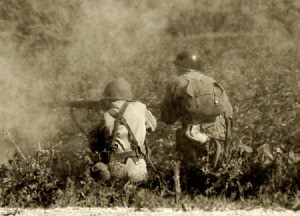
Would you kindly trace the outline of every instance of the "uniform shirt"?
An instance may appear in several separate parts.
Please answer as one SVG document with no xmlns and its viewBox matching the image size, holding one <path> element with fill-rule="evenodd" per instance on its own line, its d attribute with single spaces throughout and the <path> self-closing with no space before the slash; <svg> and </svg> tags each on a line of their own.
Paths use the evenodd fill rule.
<svg viewBox="0 0 300 216">
<path fill-rule="evenodd" d="M 143 146 L 145 141 L 147 131 L 151 132 L 155 130 L 157 125 L 156 119 L 143 103 L 139 102 L 130 102 L 125 111 L 123 116 L 129 126 L 137 141 L 139 146 Z M 131 142 L 127 128 L 124 125 L 120 124 L 118 130 L 116 139 L 116 143 L 119 147 L 115 153 L 121 153 L 125 151 L 130 151 L 132 150 L 131 146 Z M 111 115 L 107 110 L 104 114 L 103 126 L 104 138 L 108 138 L 113 136 L 115 118 L 111 116 Z M 110 108 L 118 112 L 122 106 L 126 102 L 122 100 L 119 100 L 112 103 Z"/>
<path fill-rule="evenodd" d="M 224 96 L 227 102 L 225 105 L 225 116 L 220 115 L 212 122 L 207 122 L 203 123 L 197 116 L 192 116 L 188 113 L 184 112 L 181 106 L 182 100 L 187 97 L 190 97 L 187 92 L 188 80 L 182 76 L 178 76 L 174 78 L 168 83 L 163 102 L 161 108 L 161 115 L 162 121 L 168 124 L 172 124 L 179 120 L 181 121 L 183 127 L 187 127 L 187 125 L 192 124 L 203 124 L 204 127 L 208 129 L 209 136 L 214 138 L 221 139 L 225 139 L 225 118 L 232 118 L 233 114 L 232 107 L 225 91 Z M 197 71 L 190 71 L 187 76 L 197 79 L 201 79 L 201 77 L 206 76 L 201 73 Z M 211 79 L 214 81 L 214 79 L 210 78 Z"/>
</svg>

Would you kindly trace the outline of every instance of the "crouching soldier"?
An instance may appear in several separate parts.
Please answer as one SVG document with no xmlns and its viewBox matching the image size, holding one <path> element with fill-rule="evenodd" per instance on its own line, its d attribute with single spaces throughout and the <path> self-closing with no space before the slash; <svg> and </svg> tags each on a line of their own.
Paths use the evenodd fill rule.
<svg viewBox="0 0 300 216">
<path fill-rule="evenodd" d="M 233 113 L 232 108 L 224 88 L 212 78 L 202 74 L 203 63 L 197 54 L 184 51 L 178 54 L 174 62 L 178 76 L 171 80 L 168 84 L 161 108 L 161 113 L 162 121 L 168 124 L 172 124 L 181 119 L 182 128 L 178 129 L 176 133 L 176 150 L 180 155 L 184 165 L 190 164 L 194 164 L 204 156 L 208 156 L 210 164 L 215 168 L 220 158 L 223 154 L 230 135 Z"/>
<path fill-rule="evenodd" d="M 155 118 L 142 102 L 132 101 L 133 96 L 130 84 L 126 81 L 122 79 L 117 79 L 108 83 L 103 93 L 103 99 L 105 110 L 102 117 L 102 121 L 89 133 L 89 141 L 91 150 L 100 153 L 100 161 L 93 166 L 92 170 L 95 172 L 99 172 L 103 180 L 109 180 L 111 177 L 116 178 L 128 178 L 133 181 L 142 181 L 147 179 L 147 169 L 146 158 L 149 151 L 145 144 L 146 131 L 151 132 L 155 130 L 157 123 Z"/>
</svg>

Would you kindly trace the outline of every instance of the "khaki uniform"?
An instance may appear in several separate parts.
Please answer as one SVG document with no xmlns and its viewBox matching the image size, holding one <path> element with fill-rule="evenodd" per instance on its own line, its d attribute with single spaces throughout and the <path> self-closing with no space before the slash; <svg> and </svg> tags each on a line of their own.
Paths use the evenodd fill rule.
<svg viewBox="0 0 300 216">
<path fill-rule="evenodd" d="M 143 157 L 131 157 L 119 159 L 115 159 L 120 155 L 125 152 L 132 152 L 132 140 L 126 126 L 120 124 L 117 132 L 115 145 L 116 143 L 117 148 L 111 156 L 111 160 L 109 161 L 108 168 L 112 177 L 120 178 L 127 177 L 133 181 L 141 181 L 147 179 L 147 173 L 146 162 Z M 155 118 L 152 114 L 146 107 L 143 103 L 139 102 L 130 102 L 123 115 L 123 116 L 131 130 L 139 146 L 143 153 L 146 153 L 146 149 L 144 144 L 146 136 L 147 131 L 151 132 L 155 130 L 157 123 Z M 110 110 L 115 110 L 117 113 L 125 102 L 124 100 L 119 100 L 112 103 L 110 109 L 103 114 L 103 120 L 100 133 L 100 137 L 105 140 L 97 144 L 102 145 L 99 149 L 105 149 L 105 141 L 111 140 L 114 130 L 115 122 L 115 118 L 110 114 Z"/>
<path fill-rule="evenodd" d="M 183 110 L 182 102 L 184 104 L 184 99 L 190 96 L 187 90 L 188 82 L 185 77 L 188 76 L 195 79 L 201 79 L 204 75 L 197 71 L 191 71 L 186 74 L 176 77 L 170 81 L 167 87 L 161 109 L 161 115 L 162 121 L 168 124 L 174 123 L 178 120 L 181 120 L 182 128 L 177 131 L 176 138 L 176 148 L 178 152 L 182 154 L 187 161 L 191 162 L 202 156 L 207 154 L 208 147 L 205 143 L 202 146 L 197 143 L 193 142 L 187 138 L 185 132 L 186 128 L 190 125 L 195 125 L 200 124 L 204 128 L 207 135 L 211 140 L 211 144 L 210 148 L 215 145 L 222 145 L 224 149 L 224 143 L 226 138 L 230 136 L 231 129 L 230 125 L 226 126 L 228 122 L 227 119 L 232 119 L 233 115 L 232 107 L 228 99 L 226 91 L 224 95 L 226 103 L 225 106 L 225 113 L 222 115 L 220 115 L 213 119 L 204 119 L 203 116 L 196 116 Z M 212 78 L 209 79 L 213 80 Z"/>
</svg>

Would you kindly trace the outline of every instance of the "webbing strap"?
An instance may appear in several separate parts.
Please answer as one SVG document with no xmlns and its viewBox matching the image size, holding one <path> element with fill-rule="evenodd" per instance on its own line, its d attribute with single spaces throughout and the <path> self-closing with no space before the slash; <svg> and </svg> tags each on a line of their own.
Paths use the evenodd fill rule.
<svg viewBox="0 0 300 216">
<path fill-rule="evenodd" d="M 124 160 L 130 157 L 140 157 L 141 155 L 142 154 L 138 155 L 137 155 L 136 151 L 128 151 L 130 152 L 126 152 L 115 154 L 113 154 L 112 157 L 114 160 Z"/>
<path fill-rule="evenodd" d="M 116 114 L 112 112 L 109 113 L 114 117 L 115 117 L 114 128 L 112 141 L 111 143 L 112 147 L 114 147 L 117 136 L 118 129 L 121 122 L 121 120 L 123 117 L 124 113 L 126 109 L 129 104 L 130 103 L 126 101 L 122 106 L 117 114 Z"/>
<path fill-rule="evenodd" d="M 130 146 L 134 149 L 132 150 L 136 150 L 138 147 L 138 142 L 135 137 L 130 127 L 126 121 L 124 117 L 123 119 L 122 117 L 121 122 L 124 126 L 125 124 L 126 129 L 127 128 L 129 135 L 129 136 L 131 139 L 133 146 Z"/>
<path fill-rule="evenodd" d="M 233 119 L 224 115 L 225 117 L 225 124 L 226 128 L 225 135 L 225 157 L 228 157 L 229 153 L 228 150 L 229 152 L 229 144 L 231 133 L 231 132 L 233 125 Z"/>
<path fill-rule="evenodd" d="M 143 150 L 142 149 L 138 144 L 138 142 L 135 137 L 130 127 L 123 116 L 124 113 L 129 103 L 125 102 L 118 113 L 112 110 L 108 112 L 115 118 L 115 124 L 112 142 L 111 146 L 112 144 L 113 146 L 116 139 L 117 131 L 120 123 L 121 123 L 126 127 L 129 134 L 132 151 L 119 154 L 115 154 L 114 153 L 113 158 L 121 160 L 128 157 L 135 157 L 140 158 L 141 156 L 148 161 L 153 169 L 157 172 L 157 171 L 148 154 L 151 151 L 145 146 Z M 124 148 L 123 149 L 125 152 Z"/>
</svg>

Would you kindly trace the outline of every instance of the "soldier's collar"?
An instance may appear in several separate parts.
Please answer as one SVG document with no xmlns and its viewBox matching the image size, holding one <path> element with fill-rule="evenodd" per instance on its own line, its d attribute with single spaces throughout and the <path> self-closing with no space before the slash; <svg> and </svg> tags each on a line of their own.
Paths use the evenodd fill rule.
<svg viewBox="0 0 300 216">
<path fill-rule="evenodd" d="M 180 76 L 183 75 L 193 72 L 201 73 L 200 72 L 199 70 L 187 69 L 186 70 L 182 70 L 181 74 L 180 72 L 178 72 L 176 73 Z"/>
<path fill-rule="evenodd" d="M 178 66 L 179 65 L 174 64 L 177 70 L 182 71 L 181 75 L 191 72 L 200 72 L 200 70 L 191 69 Z"/>
</svg>

